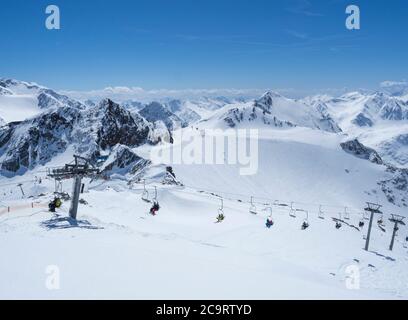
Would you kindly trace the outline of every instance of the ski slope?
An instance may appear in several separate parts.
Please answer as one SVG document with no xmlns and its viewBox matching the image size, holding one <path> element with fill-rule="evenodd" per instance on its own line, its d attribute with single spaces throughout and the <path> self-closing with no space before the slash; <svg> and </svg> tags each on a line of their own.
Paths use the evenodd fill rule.
<svg viewBox="0 0 408 320">
<path fill-rule="evenodd" d="M 125 178 L 108 181 L 86 182 L 86 192 L 80 196 L 89 204 L 80 204 L 78 225 L 71 225 L 68 216 L 69 200 L 54 215 L 41 206 L 29 207 L 33 200 L 45 206 L 52 197 L 54 181 L 43 178 L 43 183 L 23 182 L 45 174 L 42 167 L 22 177 L 0 180 L 1 205 L 24 208 L 0 214 L 0 250 L 5 258 L 0 261 L 0 298 L 57 299 L 324 299 L 408 299 L 408 264 L 405 226 L 399 231 L 393 253 L 388 250 L 392 229 L 391 223 L 386 220 L 389 213 L 404 213 L 401 209 L 387 204 L 375 181 L 384 176 L 383 167 L 351 156 L 340 149 L 341 136 L 305 128 L 294 128 L 289 130 L 262 130 L 260 134 L 259 174 L 251 176 L 239 176 L 239 165 L 172 165 L 177 178 L 185 186 L 161 185 L 157 174 L 159 166 L 154 166 L 145 173 L 150 199 L 154 196 L 153 187 L 158 187 L 159 214 L 153 217 L 147 213 L 151 205 L 142 200 L 143 185 L 136 183 L 130 187 Z M 338 231 L 332 218 L 344 218 L 345 207 L 350 216 L 349 224 L 358 226 L 366 200 L 384 203 L 385 233 L 374 223 L 369 253 L 363 250 L 368 222 L 360 232 L 344 224 Z M 51 265 L 58 266 L 60 274 L 60 290 L 48 290 L 46 267 Z M 360 274 L 360 290 L 348 289 L 350 266 L 357 266 Z M 307 213 L 298 211 L 295 218 L 289 216 L 291 201 L 294 208 L 308 211 L 309 229 L 300 230 Z M 265 203 L 287 204 L 272 206 L 274 225 L 270 230 L 265 227 L 265 221 L 270 212 Z M 220 196 L 224 203 L 225 222 L 214 224 L 221 205 Z M 4 186 L 21 181 L 27 197 L 23 200 L 17 186 Z M 62 164 L 71 156 L 67 154 L 53 161 L 52 165 Z M 145 146 L 134 150 L 143 156 L 149 154 L 149 148 Z M 249 213 L 251 195 L 258 215 Z M 72 181 L 64 181 L 63 189 L 70 193 Z M 320 204 L 325 219 L 318 218 Z M 176 149 L 181 141 L 175 141 Z"/>
</svg>

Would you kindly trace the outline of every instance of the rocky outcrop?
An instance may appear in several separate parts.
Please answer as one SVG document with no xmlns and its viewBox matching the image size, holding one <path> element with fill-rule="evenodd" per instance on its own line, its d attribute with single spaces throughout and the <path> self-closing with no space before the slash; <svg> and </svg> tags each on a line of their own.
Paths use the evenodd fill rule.
<svg viewBox="0 0 408 320">
<path fill-rule="evenodd" d="M 152 163 L 148 160 L 144 159 L 140 157 L 129 148 L 129 147 L 121 145 L 116 145 L 113 149 L 109 157 L 102 167 L 102 174 L 109 176 L 115 174 L 125 175 L 129 173 L 135 174 Z"/>
<path fill-rule="evenodd" d="M 388 166 L 386 171 L 390 176 L 390 178 L 382 180 L 378 184 L 390 203 L 400 207 L 408 207 L 408 169 L 404 169 L 398 168 L 392 166 Z"/>
<path fill-rule="evenodd" d="M 179 128 L 187 126 L 187 124 L 174 114 L 164 105 L 158 102 L 152 102 L 144 107 L 143 109 L 139 111 L 140 115 L 148 121 L 153 123 L 160 122 L 164 123 L 167 128 L 171 131 Z"/>
<path fill-rule="evenodd" d="M 382 159 L 377 152 L 373 149 L 369 148 L 365 146 L 356 139 L 355 139 L 340 144 L 341 148 L 348 153 L 349 153 L 359 158 L 367 160 L 376 164 L 382 164 L 384 163 Z"/>
<path fill-rule="evenodd" d="M 107 153 L 118 144 L 134 147 L 147 143 L 151 127 L 144 119 L 137 115 L 132 115 L 129 111 L 109 100 L 104 100 L 97 106 L 83 110 L 76 107 L 66 106 L 54 109 L 50 112 L 45 112 L 34 118 L 21 122 L 8 124 L 0 129 L 0 172 L 4 175 L 21 174 L 39 165 L 44 165 L 58 154 L 66 151 L 69 145 L 76 153 L 95 160 L 102 152 Z"/>
</svg>

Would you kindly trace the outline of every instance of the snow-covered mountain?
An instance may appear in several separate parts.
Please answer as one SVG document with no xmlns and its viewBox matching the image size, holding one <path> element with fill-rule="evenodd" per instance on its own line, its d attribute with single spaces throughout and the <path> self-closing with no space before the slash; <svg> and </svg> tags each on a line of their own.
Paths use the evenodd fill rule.
<svg viewBox="0 0 408 320">
<path fill-rule="evenodd" d="M 248 101 L 246 98 L 238 99 L 229 99 L 225 97 L 203 97 L 199 99 L 172 99 L 168 98 L 164 99 L 160 99 L 147 103 L 142 103 L 138 101 L 128 100 L 121 103 L 124 106 L 130 110 L 136 111 L 140 111 L 150 105 L 154 108 L 162 108 L 161 113 L 167 113 L 170 111 L 173 115 L 167 114 L 170 116 L 177 116 L 183 125 L 191 125 L 206 117 L 210 116 L 215 111 L 229 104 Z M 158 118 L 155 115 L 153 119 Z"/>
<path fill-rule="evenodd" d="M 299 126 L 332 132 L 340 132 L 340 129 L 330 115 L 327 107 L 323 102 L 310 105 L 300 101 L 287 98 L 277 93 L 271 92 L 267 92 L 261 98 L 254 101 L 229 105 L 225 106 L 206 119 L 200 122 L 204 126 L 237 128 L 248 127 L 255 128 L 264 127 L 287 128 L 291 128 Z"/>
<path fill-rule="evenodd" d="M 170 131 L 183 127 L 184 127 L 188 124 L 178 117 L 178 116 L 171 112 L 167 106 L 158 102 L 152 102 L 139 111 L 139 114 L 143 117 L 148 121 L 156 124 L 159 122 L 163 123 Z"/>
<path fill-rule="evenodd" d="M 324 98 L 323 103 L 327 106 L 326 110 L 332 119 L 334 119 L 343 132 L 347 133 L 352 138 L 357 138 L 366 145 L 376 149 L 385 160 L 395 165 L 404 167 L 408 165 L 407 144 L 406 137 L 408 133 L 408 103 L 398 96 L 391 96 L 381 92 L 375 92 L 370 94 L 366 94 L 359 92 L 352 92 L 337 98 Z"/>
<path fill-rule="evenodd" d="M 75 100 L 59 94 L 52 90 L 34 83 L 27 82 L 10 79 L 0 79 L 0 117 L 4 119 L 7 122 L 21 121 L 37 115 L 46 109 L 68 106 L 81 109 L 85 107 L 83 104 Z"/>
<path fill-rule="evenodd" d="M 0 235 L 0 250 L 7 258 L 7 264 L 0 264 L 0 297 L 9 298 L 181 298 L 260 299 L 283 298 L 408 298 L 405 229 L 399 230 L 393 252 L 387 248 L 394 227 L 387 219 L 390 213 L 405 214 L 408 203 L 408 169 L 396 167 L 391 161 L 403 161 L 408 152 L 404 149 L 405 139 L 393 140 L 394 136 L 403 137 L 406 128 L 403 99 L 383 94 L 351 93 L 340 97 L 316 96 L 295 101 L 270 91 L 254 101 L 228 101 L 205 104 L 172 100 L 147 104 L 117 103 L 107 99 L 97 103 L 89 101 L 79 105 L 38 86 L 23 84 L 20 92 L 9 84 L 1 97 L 30 95 L 36 99 L 36 112 L 28 117 L 0 126 Z M 153 150 L 164 151 L 173 146 L 175 155 L 182 155 L 192 136 L 201 142 L 205 128 L 259 128 L 258 148 L 254 160 L 258 166 L 253 175 L 240 176 L 240 167 L 247 165 L 228 161 L 230 144 L 219 152 L 225 163 L 187 163 L 163 159 L 157 162 L 149 156 Z M 56 182 L 45 175 L 45 167 L 61 166 L 71 161 L 73 153 L 88 157 L 100 166 L 101 176 L 97 179 L 84 179 L 85 191 L 81 196 L 79 219 L 74 222 L 68 218 L 69 199 L 54 213 L 48 212 L 47 205 L 54 197 Z M 64 270 L 64 286 L 55 292 L 37 283 L 51 260 Z M 383 204 L 384 216 L 375 216 L 369 252 L 362 250 L 368 223 L 364 211 L 366 201 Z M 361 290 L 348 290 L 348 266 L 358 267 Z M 157 216 L 148 214 L 153 198 L 161 204 Z M 71 192 L 72 180 L 63 180 L 61 184 L 62 192 Z M 203 136 L 216 141 L 223 133 L 213 131 Z M 265 227 L 266 217 L 272 217 L 275 223 L 270 230 Z M 36 255 L 28 255 L 17 248 L 35 248 Z M 224 223 L 214 223 L 220 211 L 225 215 Z M 372 123 L 358 121 L 360 112 Z M 90 276 L 94 286 L 83 285 Z M 335 221 L 341 221 L 341 227 L 336 229 Z M 40 105 L 38 96 L 46 95 Z M 91 251 L 93 259 L 86 259 Z M 380 142 L 389 143 L 388 149 Z M 166 138 L 173 136 L 172 144 Z M 306 221 L 309 227 L 301 229 Z"/>
<path fill-rule="evenodd" d="M 107 99 L 102 101 L 99 105 L 84 110 L 71 106 L 65 106 L 47 111 L 24 121 L 11 123 L 0 128 L 0 166 L 2 175 L 22 174 L 40 165 L 44 165 L 60 154 L 68 150 L 72 153 L 81 154 L 95 160 L 98 156 L 107 152 L 118 144 L 134 147 L 148 142 L 152 126 L 140 116 L 131 113 L 119 105 Z"/>
</svg>

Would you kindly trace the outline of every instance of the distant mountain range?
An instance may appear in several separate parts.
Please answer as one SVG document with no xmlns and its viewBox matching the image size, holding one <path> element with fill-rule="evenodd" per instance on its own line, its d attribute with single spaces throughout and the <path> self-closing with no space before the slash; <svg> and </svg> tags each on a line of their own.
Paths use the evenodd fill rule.
<svg viewBox="0 0 408 320">
<path fill-rule="evenodd" d="M 264 128 L 287 129 L 298 127 L 304 127 L 343 136 L 349 140 L 357 139 L 368 147 L 373 148 L 387 162 L 398 167 L 406 167 L 408 163 L 408 108 L 407 89 L 401 88 L 391 90 L 391 86 L 384 86 L 387 90 L 370 93 L 364 92 L 351 92 L 338 97 L 318 95 L 301 99 L 291 99 L 271 91 L 254 100 L 221 97 L 217 98 L 204 97 L 192 100 L 169 99 L 144 103 L 133 101 L 124 101 L 120 105 L 108 99 L 100 101 L 79 101 L 37 84 L 10 79 L 1 79 L 0 84 L 0 161 L 2 174 L 23 173 L 39 164 L 44 165 L 54 157 L 70 148 L 77 152 L 93 157 L 109 153 L 117 144 L 132 147 L 147 143 L 156 143 L 165 137 L 171 136 L 174 130 L 190 126 L 220 128 Z"/>
</svg>

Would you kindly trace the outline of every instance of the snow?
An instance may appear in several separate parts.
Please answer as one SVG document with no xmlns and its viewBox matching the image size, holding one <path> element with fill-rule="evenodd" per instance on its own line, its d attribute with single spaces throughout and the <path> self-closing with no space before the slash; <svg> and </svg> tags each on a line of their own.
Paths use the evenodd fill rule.
<svg viewBox="0 0 408 320">
<path fill-rule="evenodd" d="M 339 135 L 302 128 L 296 128 L 289 130 L 265 130 L 261 131 L 259 170 L 257 176 L 241 177 L 237 167 L 226 165 L 174 165 L 175 174 L 186 186 L 164 186 L 152 178 L 147 181 L 151 198 L 156 185 L 161 209 L 156 217 L 148 215 L 149 204 L 141 200 L 142 185 L 135 183 L 131 189 L 124 180 L 86 182 L 88 191 L 80 196 L 89 203 L 80 207 L 78 227 L 69 227 L 68 213 L 69 201 L 65 202 L 55 217 L 44 208 L 30 208 L 31 198 L 21 199 L 21 194 L 15 186 L 10 187 L 14 193 L 2 197 L 2 205 L 14 207 L 27 205 L 25 208 L 0 215 L 0 249 L 4 258 L 0 264 L 0 298 L 63 299 L 288 299 L 408 299 L 407 247 L 404 242 L 405 228 L 400 232 L 393 252 L 388 251 L 392 225 L 386 220 L 386 234 L 374 224 L 370 252 L 363 251 L 367 222 L 363 231 L 358 231 L 345 225 L 337 231 L 330 217 L 337 217 L 346 205 L 351 213 L 350 223 L 358 225 L 365 200 L 387 201 L 380 194 L 369 196 L 364 192 L 376 187 L 376 181 L 383 173 L 381 167 L 342 152 L 338 146 L 340 139 Z M 296 218 L 291 218 L 287 207 L 273 206 L 274 227 L 267 229 L 264 224 L 268 213 L 260 203 L 276 200 L 295 201 L 295 206 L 309 211 L 310 229 L 300 230 L 305 214 L 299 211 Z M 45 196 L 33 198 L 46 206 L 54 187 L 52 180 L 44 179 L 42 185 L 25 191 L 31 195 L 47 192 Z M 46 270 L 49 265 L 58 266 L 60 273 L 60 290 L 48 290 L 45 284 L 48 276 Z M 356 290 L 347 289 L 347 268 L 351 265 L 359 267 L 361 288 Z M 214 223 L 220 203 L 219 197 L 203 192 L 207 190 L 223 196 L 226 220 L 218 225 Z M 256 196 L 258 216 L 249 213 L 249 196 Z M 319 203 L 323 204 L 326 220 L 317 217 Z M 63 188 L 70 193 L 71 181 L 65 181 Z M 142 146 L 137 154 L 148 153 L 148 146 Z M 31 173 L 40 176 L 44 174 L 41 167 Z M 19 180 L 3 179 L 0 184 L 15 182 Z M 387 213 L 396 207 L 384 206 Z"/>
<path fill-rule="evenodd" d="M 388 220 L 391 213 L 406 216 L 405 208 L 391 205 L 378 183 L 394 177 L 385 165 L 378 165 L 343 151 L 339 144 L 357 137 L 363 143 L 376 149 L 387 162 L 408 163 L 408 147 L 403 138 L 408 132 L 407 120 L 382 119 L 380 112 L 385 105 L 399 105 L 401 98 L 355 92 L 337 98 L 321 95 L 299 100 L 288 99 L 271 91 L 259 99 L 254 118 L 254 101 L 229 101 L 219 98 L 180 101 L 173 112 L 189 117 L 196 113 L 203 119 L 193 126 L 173 131 L 175 153 L 186 145 L 180 137 L 201 136 L 204 129 L 227 129 L 231 126 L 224 120 L 237 110 L 243 116 L 242 121 L 233 121 L 236 129 L 259 129 L 258 168 L 254 175 L 240 176 L 241 164 L 191 164 L 168 162 L 152 163 L 135 174 L 125 168 L 116 168 L 110 180 L 85 180 L 85 192 L 80 197 L 88 204 L 80 204 L 77 224 L 68 218 L 70 199 L 54 215 L 47 208 L 55 190 L 54 180 L 46 178 L 46 169 L 71 163 L 73 154 L 97 146 L 95 140 L 100 119 L 106 116 L 102 108 L 95 116 L 94 106 L 84 110 L 66 108 L 85 117 L 74 127 L 75 140 L 64 149 L 55 147 L 46 138 L 44 144 L 53 155 L 21 175 L 8 178 L 0 174 L 0 249 L 3 258 L 0 262 L 0 299 L 290 299 L 408 299 L 408 245 L 404 238 L 408 235 L 405 225 L 398 231 L 394 251 L 388 249 L 393 226 Z M 38 114 L 37 91 L 43 88 L 33 84 L 9 81 L 11 94 L 0 95 L 0 117 L 8 121 L 18 121 Z M 375 218 L 369 252 L 363 250 L 368 221 L 361 230 L 354 228 L 361 220 L 366 201 L 382 203 L 386 233 L 380 229 Z M 148 160 L 153 148 L 168 148 L 169 144 L 163 138 L 157 147 L 147 143 L 135 148 L 117 145 L 102 150 L 102 154 L 108 157 L 108 164 L 117 159 L 117 151 L 124 149 Z M 156 127 L 142 118 L 134 108 L 132 115 L 140 126 L 149 129 L 149 136 L 157 138 L 169 133 L 164 123 L 156 123 Z M 150 200 L 154 197 L 154 186 L 161 209 L 156 217 L 148 214 L 151 205 L 142 200 L 143 186 L 139 178 L 145 179 Z M 60 289 L 51 291 L 47 286 L 49 266 L 59 267 Z M 360 289 L 350 289 L 350 266 L 359 270 Z M 372 119 L 373 127 L 359 126 L 353 121 L 362 111 Z M 180 184 L 163 184 L 167 166 L 171 166 Z M 321 125 L 320 120 L 326 115 L 344 131 L 340 132 Z M 215 223 L 222 199 L 226 219 L 221 223 Z M 270 230 L 264 226 L 272 207 L 274 224 Z M 116 125 L 119 108 L 114 108 L 108 122 Z M 15 136 L 25 136 L 28 126 L 17 126 Z M 336 230 L 333 218 L 346 219 L 346 213 L 351 216 Z M 63 180 L 63 191 L 71 193 L 72 180 Z M 249 213 L 252 196 L 257 215 Z M 306 217 L 311 226 L 305 230 L 300 229 Z M 289 215 L 291 206 L 297 210 L 295 219 Z M 65 135 L 55 129 L 52 133 L 53 137 Z M 319 219 L 319 210 L 323 211 L 325 219 Z M 228 147 L 222 156 L 227 161 Z M 219 134 L 205 132 L 206 137 Z M 21 183 L 24 193 L 17 187 Z"/>
<path fill-rule="evenodd" d="M 0 96 L 0 117 L 4 119 L 7 122 L 21 121 L 39 114 L 41 110 L 38 107 L 38 102 L 35 96 L 31 95 L 13 95 L 9 96 Z"/>
</svg>

